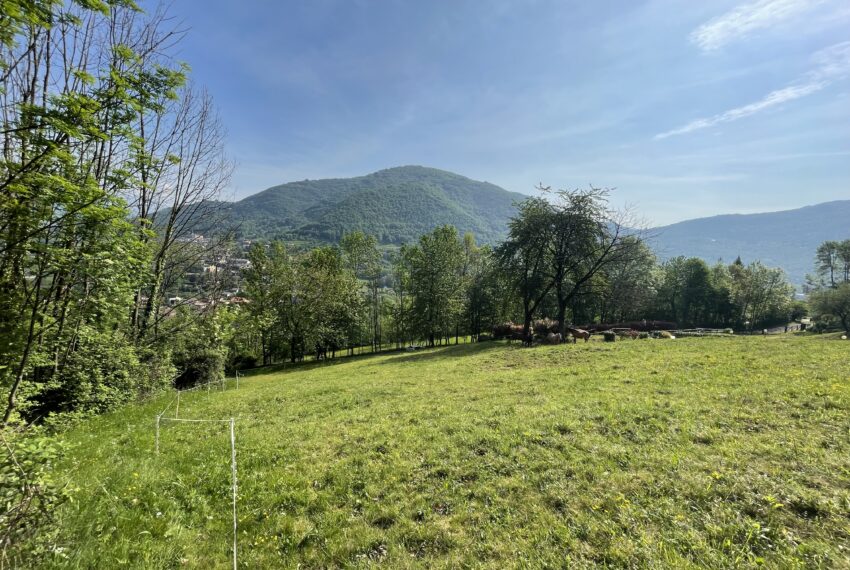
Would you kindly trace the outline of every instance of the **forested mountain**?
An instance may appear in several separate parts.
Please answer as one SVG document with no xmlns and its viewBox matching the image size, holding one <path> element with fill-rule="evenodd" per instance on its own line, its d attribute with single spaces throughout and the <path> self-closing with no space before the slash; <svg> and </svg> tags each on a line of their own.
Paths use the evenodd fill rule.
<svg viewBox="0 0 850 570">
<path fill-rule="evenodd" d="M 681 255 L 699 257 L 710 263 L 722 258 L 727 264 L 739 256 L 746 262 L 759 260 L 768 266 L 783 268 L 793 284 L 800 285 L 805 281 L 805 274 L 813 272 L 814 252 L 821 243 L 827 240 L 840 240 L 850 238 L 850 200 L 841 200 L 790 210 L 746 215 L 734 214 L 688 220 L 652 230 L 652 246 L 659 257 L 668 258 Z"/>
<path fill-rule="evenodd" d="M 279 239 L 317 243 L 337 243 L 343 234 L 358 230 L 377 237 L 384 244 L 410 243 L 439 225 L 452 224 L 462 233 L 472 231 L 480 243 L 495 243 L 505 238 L 508 220 L 516 211 L 514 204 L 528 196 L 441 170 L 417 166 L 404 166 L 379 171 L 365 176 L 343 179 L 306 180 L 278 185 L 233 203 L 222 203 L 232 224 L 238 226 L 238 235 L 247 238 Z M 812 268 L 814 250 L 825 240 L 847 238 L 850 234 L 850 200 L 825 203 L 792 210 L 754 214 L 733 214 L 694 219 L 652 229 L 652 247 L 661 259 L 678 256 L 699 257 L 711 263 L 721 259 L 729 263 L 739 256 L 746 262 L 758 260 L 769 266 L 784 268 L 792 283 L 801 285 Z"/>
<path fill-rule="evenodd" d="M 344 233 L 359 230 L 375 236 L 383 243 L 398 244 L 415 241 L 421 235 L 443 224 L 455 225 L 461 232 L 472 231 L 480 242 L 495 242 L 505 236 L 507 219 L 515 212 L 514 202 L 522 200 L 524 195 L 507 191 L 492 184 L 477 181 L 445 171 L 417 166 L 404 166 L 379 171 L 365 176 L 343 179 L 306 180 L 275 186 L 227 206 L 230 210 L 233 222 L 240 225 L 239 234 L 248 238 L 281 237 L 287 239 L 337 243 Z"/>
</svg>

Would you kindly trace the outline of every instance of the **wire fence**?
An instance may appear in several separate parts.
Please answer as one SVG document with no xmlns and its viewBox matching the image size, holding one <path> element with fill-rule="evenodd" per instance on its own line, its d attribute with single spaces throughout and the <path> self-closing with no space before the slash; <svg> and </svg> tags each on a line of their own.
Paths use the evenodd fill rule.
<svg viewBox="0 0 850 570">
<path fill-rule="evenodd" d="M 238 527 L 237 508 L 238 486 L 236 455 L 235 418 L 223 419 L 208 419 L 204 418 L 196 419 L 172 417 L 167 417 L 163 416 L 164 411 L 156 416 L 155 449 L 155 454 L 158 456 L 160 452 L 160 432 L 162 421 L 185 423 L 189 424 L 224 423 L 229 424 L 231 453 L 231 475 L 232 509 L 233 537 L 232 550 L 233 568 L 236 570 L 238 565 L 237 558 L 237 545 Z"/>
<path fill-rule="evenodd" d="M 235 421 L 233 417 L 226 419 L 200 418 L 179 418 L 181 394 L 197 392 L 205 388 L 209 394 L 213 387 L 220 388 L 223 392 L 227 387 L 227 378 L 225 377 L 218 381 L 210 382 L 185 389 L 175 388 L 175 393 L 160 413 L 156 415 L 155 426 L 155 455 L 159 457 L 160 451 L 161 429 L 163 422 L 170 422 L 192 424 L 218 424 L 225 423 L 229 424 L 231 452 L 231 478 L 233 533 L 232 553 L 234 570 L 237 570 L 237 544 L 238 528 L 237 507 L 238 487 L 236 453 Z M 239 388 L 240 375 L 237 370 L 235 377 L 235 389 Z M 174 417 L 164 415 L 174 406 Z"/>
</svg>

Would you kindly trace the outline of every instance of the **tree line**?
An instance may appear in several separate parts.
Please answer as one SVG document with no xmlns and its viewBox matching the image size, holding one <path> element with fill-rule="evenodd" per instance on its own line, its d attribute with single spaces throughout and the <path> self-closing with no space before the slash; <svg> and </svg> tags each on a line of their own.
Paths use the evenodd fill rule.
<svg viewBox="0 0 850 570">
<path fill-rule="evenodd" d="M 569 326 L 593 323 L 620 323 L 654 320 L 672 321 L 681 327 L 711 327 L 743 330 L 783 324 L 804 313 L 782 271 L 757 262 L 707 263 L 701 259 L 679 257 L 659 262 L 648 245 L 646 233 L 638 228 L 631 215 L 609 208 L 607 189 L 556 191 L 542 187 L 541 196 L 531 197 L 518 204 L 516 215 L 510 220 L 507 239 L 494 247 L 477 244 L 472 233 L 461 236 L 453 226 L 441 226 L 394 251 L 380 251 L 375 238 L 358 231 L 345 235 L 337 246 L 326 246 L 304 252 L 289 251 L 283 243 L 254 244 L 249 255 L 253 265 L 245 274 L 246 294 L 251 301 L 237 318 L 237 337 L 232 348 L 234 358 L 257 365 L 349 354 L 366 347 L 374 351 L 420 344 L 430 346 L 487 338 L 493 328 L 508 321 L 520 324 L 523 338 L 532 338 L 535 321 L 554 321 L 564 340 Z"/>
<path fill-rule="evenodd" d="M 6 389 L 3 423 L 18 418 L 31 421 L 60 412 L 100 411 L 167 385 L 186 364 L 193 339 L 182 332 L 202 325 L 186 313 L 163 309 L 164 294 L 208 251 L 182 239 L 189 232 L 192 221 L 213 216 L 206 206 L 227 183 L 231 168 L 223 152 L 223 132 L 208 93 L 188 81 L 188 67 L 174 58 L 181 36 L 163 10 L 145 14 L 131 0 L 4 0 L 0 26 L 0 105 L 2 109 L 0 173 L 0 353 L 0 384 Z"/>
</svg>

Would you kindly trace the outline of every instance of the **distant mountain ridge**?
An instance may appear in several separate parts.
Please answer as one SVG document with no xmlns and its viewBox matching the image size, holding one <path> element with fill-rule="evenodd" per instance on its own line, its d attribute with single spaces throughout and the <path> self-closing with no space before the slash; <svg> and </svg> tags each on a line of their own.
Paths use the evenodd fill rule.
<svg viewBox="0 0 850 570">
<path fill-rule="evenodd" d="M 659 258 L 666 259 L 680 255 L 699 257 L 711 263 L 721 259 L 725 262 L 732 262 L 739 255 L 745 263 L 759 259 L 765 265 L 783 268 L 792 283 L 799 286 L 805 282 L 805 274 L 813 272 L 815 249 L 825 240 L 850 239 L 850 200 L 840 200 L 789 210 L 752 214 L 731 214 L 688 220 L 650 230 L 655 237 L 649 240 Z"/>
<path fill-rule="evenodd" d="M 480 243 L 496 243 L 506 237 L 508 220 L 516 211 L 515 204 L 528 196 L 442 170 L 420 166 L 401 166 L 353 178 L 307 180 L 277 185 L 236 202 L 219 203 L 228 221 L 238 226 L 240 237 L 255 239 L 281 239 L 306 243 L 337 243 L 344 233 L 359 230 L 374 235 L 384 244 L 410 243 L 439 225 L 452 224 L 461 232 L 472 231 Z M 731 214 L 688 220 L 651 229 L 650 244 L 662 260 L 680 255 L 699 257 L 711 263 L 721 260 L 731 263 L 738 255 L 746 262 L 759 260 L 767 265 L 783 268 L 793 284 L 801 285 L 813 270 L 815 250 L 825 239 L 850 239 L 850 200 L 840 200 L 791 210 L 752 214 Z"/>
<path fill-rule="evenodd" d="M 343 179 L 306 180 L 275 186 L 226 206 L 233 221 L 240 224 L 240 235 L 250 238 L 279 238 L 306 241 L 337 242 L 344 233 L 358 230 L 374 235 L 384 244 L 399 244 L 414 241 L 421 235 L 442 224 L 453 224 L 461 232 L 472 231 L 480 242 L 493 243 L 503 238 L 506 233 L 508 220 L 515 211 L 514 203 L 526 197 L 521 194 L 507 191 L 493 184 L 477 181 L 446 171 L 418 166 L 404 166 L 379 171 L 365 176 Z"/>
</svg>

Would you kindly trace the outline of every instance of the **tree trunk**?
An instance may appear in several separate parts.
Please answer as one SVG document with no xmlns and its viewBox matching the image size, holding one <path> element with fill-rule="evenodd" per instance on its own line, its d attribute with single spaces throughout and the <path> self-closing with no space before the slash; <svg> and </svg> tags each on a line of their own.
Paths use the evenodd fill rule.
<svg viewBox="0 0 850 570">
<path fill-rule="evenodd" d="M 562 342 L 566 342 L 566 314 L 568 306 L 567 300 L 559 298 L 558 301 L 558 306 L 557 317 L 559 334 L 561 335 Z"/>
</svg>

